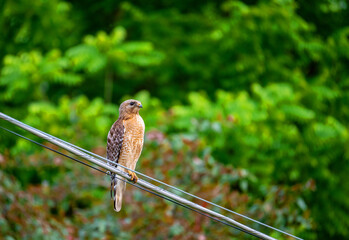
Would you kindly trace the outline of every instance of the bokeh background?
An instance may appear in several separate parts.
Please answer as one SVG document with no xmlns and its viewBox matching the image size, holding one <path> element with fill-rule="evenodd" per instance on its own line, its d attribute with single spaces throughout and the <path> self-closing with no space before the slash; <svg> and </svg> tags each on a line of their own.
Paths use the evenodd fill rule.
<svg viewBox="0 0 349 240">
<path fill-rule="evenodd" d="M 142 101 L 144 108 L 140 112 L 146 123 L 146 135 L 144 148 L 137 170 L 233 210 L 306 239 L 349 239 L 349 186 L 348 182 L 349 162 L 348 138 L 349 98 L 349 8 L 347 0 L 233 0 L 179 1 L 159 0 L 137 1 L 51 0 L 1 0 L 0 5 L 0 111 L 48 133 L 105 156 L 106 137 L 110 127 L 117 117 L 118 104 L 129 97 Z M 128 185 L 121 213 L 113 212 L 109 194 L 109 180 L 106 176 L 0 130 L 0 239 L 255 239 L 212 221 Z M 279 239 L 292 239 L 232 215 L 225 214 Z M 42 141 L 1 120 L 0 125 L 10 128 L 41 142 Z"/>
</svg>

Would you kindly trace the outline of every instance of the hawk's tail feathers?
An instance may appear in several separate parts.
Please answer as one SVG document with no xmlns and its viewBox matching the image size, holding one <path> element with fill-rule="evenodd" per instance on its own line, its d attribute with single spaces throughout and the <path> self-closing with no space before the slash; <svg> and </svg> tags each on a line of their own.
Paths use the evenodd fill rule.
<svg viewBox="0 0 349 240">
<path fill-rule="evenodd" d="M 114 178 L 111 183 L 111 195 L 114 201 L 114 210 L 118 212 L 121 210 L 122 202 L 122 197 L 125 191 L 126 187 L 126 182 L 123 181 L 118 179 Z"/>
</svg>

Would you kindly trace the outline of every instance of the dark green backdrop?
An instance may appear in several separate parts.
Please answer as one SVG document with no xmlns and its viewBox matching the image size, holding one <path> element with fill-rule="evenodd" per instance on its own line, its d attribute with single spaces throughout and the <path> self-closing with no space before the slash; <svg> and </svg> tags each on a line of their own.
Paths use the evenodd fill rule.
<svg viewBox="0 0 349 240">
<path fill-rule="evenodd" d="M 117 108 L 121 101 L 131 97 L 141 100 L 144 107 L 141 112 L 146 124 L 146 142 L 137 170 L 258 220 L 307 239 L 345 239 L 349 237 L 349 186 L 346 182 L 349 169 L 349 90 L 349 4 L 346 0 L 196 1 L 122 1 L 109 0 L 101 1 L 55 0 L 47 1 L 0 1 L 0 111 L 42 130 L 105 156 L 106 135 L 111 125 L 117 118 Z M 108 195 L 109 178 L 1 131 L 0 138 L 0 235 L 7 239 L 111 239 L 115 237 L 122 239 L 240 239 L 249 237 L 128 186 L 123 209 L 120 213 L 114 213 Z M 242 222 L 282 240 L 285 236 L 237 218 Z M 20 131 L 1 120 L 0 125 Z"/>
</svg>

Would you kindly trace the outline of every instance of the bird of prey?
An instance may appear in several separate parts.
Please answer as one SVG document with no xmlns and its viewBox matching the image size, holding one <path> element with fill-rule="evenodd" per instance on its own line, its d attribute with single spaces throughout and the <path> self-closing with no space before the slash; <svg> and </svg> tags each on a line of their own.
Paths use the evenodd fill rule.
<svg viewBox="0 0 349 240">
<path fill-rule="evenodd" d="M 141 102 L 131 99 L 125 101 L 120 105 L 119 112 L 119 116 L 116 122 L 112 126 L 108 134 L 107 141 L 107 159 L 111 160 L 111 161 L 134 170 L 141 153 L 143 146 L 144 133 L 145 127 L 143 119 L 139 114 L 139 111 L 142 106 Z M 126 187 L 126 182 L 116 178 L 113 172 L 111 178 L 111 196 L 114 201 L 114 210 L 118 212 L 120 211 L 122 203 L 122 197 Z M 131 177 L 131 181 L 137 182 L 138 178 L 135 173 L 119 166 L 117 168 L 128 173 Z M 108 162 L 109 165 L 116 166 L 115 164 Z"/>
</svg>

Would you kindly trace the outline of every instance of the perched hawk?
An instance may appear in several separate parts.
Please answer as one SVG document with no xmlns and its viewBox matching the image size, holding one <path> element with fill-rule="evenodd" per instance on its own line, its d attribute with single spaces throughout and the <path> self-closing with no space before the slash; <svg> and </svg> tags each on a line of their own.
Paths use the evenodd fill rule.
<svg viewBox="0 0 349 240">
<path fill-rule="evenodd" d="M 142 118 L 139 114 L 139 111 L 142 106 L 141 102 L 132 99 L 123 102 L 120 106 L 119 111 L 119 117 L 115 123 L 112 126 L 108 134 L 107 143 L 107 159 L 134 170 L 141 153 L 143 145 L 144 133 L 145 126 Z M 126 182 L 116 179 L 113 173 L 111 181 L 111 196 L 114 201 L 114 210 L 118 212 L 120 211 L 122 203 L 122 196 L 126 187 Z M 117 168 L 130 174 L 132 181 L 137 182 L 138 178 L 135 173 L 118 166 Z M 117 165 L 108 162 L 112 167 Z"/>
</svg>

